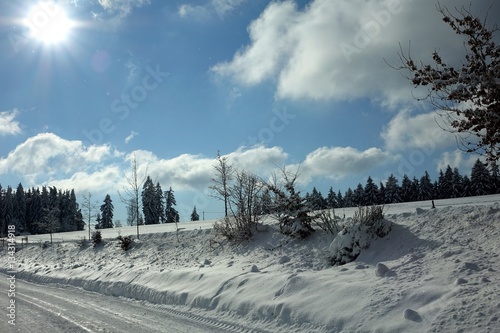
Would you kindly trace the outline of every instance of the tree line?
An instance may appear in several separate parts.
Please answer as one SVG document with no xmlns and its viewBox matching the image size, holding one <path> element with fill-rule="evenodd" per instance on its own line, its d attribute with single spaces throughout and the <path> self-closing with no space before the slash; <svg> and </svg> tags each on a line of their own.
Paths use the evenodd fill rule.
<svg viewBox="0 0 500 333">
<path fill-rule="evenodd" d="M 8 225 L 16 225 L 16 233 L 27 233 L 36 234 L 83 230 L 85 225 L 81 210 L 76 200 L 76 196 L 74 190 L 61 191 L 54 187 L 31 188 L 26 191 L 20 183 L 15 190 L 11 187 L 3 188 L 0 183 L 0 234 L 6 236 Z"/>
<path fill-rule="evenodd" d="M 458 168 L 452 168 L 448 165 L 445 171 L 440 170 L 438 180 L 432 181 L 427 170 L 421 178 L 414 177 L 410 179 L 405 173 L 399 185 L 399 181 L 392 173 L 387 179 L 385 183 L 381 182 L 377 185 L 369 175 L 365 185 L 359 183 L 355 189 L 348 188 L 343 195 L 340 191 L 336 193 L 331 186 L 326 198 L 314 187 L 311 193 L 306 193 L 305 198 L 312 210 L 385 204 L 442 199 L 487 195 L 500 193 L 500 182 L 498 166 L 494 166 L 490 171 L 478 158 L 472 168 L 470 176 L 460 174 Z"/>
<path fill-rule="evenodd" d="M 140 201 L 132 197 L 126 201 L 127 217 L 127 225 L 131 226 L 136 224 L 138 220 L 139 225 L 144 225 L 168 223 L 174 223 L 179 222 L 180 216 L 175 207 L 177 205 L 174 191 L 171 186 L 168 191 L 163 191 L 159 182 L 154 183 L 151 177 L 148 175 L 144 182 L 140 196 Z M 112 228 L 114 226 L 112 221 L 113 213 L 113 207 L 111 199 L 108 194 L 100 208 L 101 213 L 97 213 L 97 220 L 96 229 Z M 191 220 L 196 221 L 200 219 L 195 206 L 191 215 Z M 138 209 L 136 202 L 141 205 L 142 209 Z M 136 216 L 139 211 L 139 217 Z"/>
</svg>

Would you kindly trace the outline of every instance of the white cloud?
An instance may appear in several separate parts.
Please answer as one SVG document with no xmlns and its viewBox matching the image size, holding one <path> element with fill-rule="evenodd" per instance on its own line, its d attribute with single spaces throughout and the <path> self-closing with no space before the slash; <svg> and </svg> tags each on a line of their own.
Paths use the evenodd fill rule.
<svg viewBox="0 0 500 333">
<path fill-rule="evenodd" d="M 211 71 L 245 85 L 255 85 L 267 80 L 277 81 L 276 94 L 277 98 L 325 100 L 329 99 L 342 100 L 365 97 L 369 97 L 388 105 L 401 101 L 411 100 L 411 84 L 401 77 L 398 72 L 390 68 L 384 61 L 397 65 L 399 60 L 397 56 L 400 43 L 405 48 L 408 42 L 412 40 L 412 57 L 427 60 L 437 47 L 442 53 L 444 59 L 458 60 L 457 55 L 463 54 L 462 42 L 442 20 L 433 1 L 387 0 L 383 1 L 375 0 L 315 0 L 302 9 L 296 6 L 294 1 L 272 2 L 260 16 L 248 26 L 250 44 L 235 53 L 231 61 L 215 65 Z M 441 0 L 441 5 L 448 5 L 452 9 L 463 4 L 468 5 L 468 1 Z M 484 0 L 473 3 L 473 8 L 488 6 L 489 1 Z"/>
<path fill-rule="evenodd" d="M 184 17 L 182 18 L 192 17 L 196 19 L 197 20 L 202 20 L 207 19 L 210 15 L 209 11 L 208 11 L 207 7 L 199 5 L 193 6 L 194 5 L 184 4 L 180 6 L 179 7 L 178 12 L 179 16 Z"/>
<path fill-rule="evenodd" d="M 371 148 L 361 151 L 351 147 L 321 147 L 310 153 L 307 156 L 300 166 L 301 178 L 301 182 L 308 183 L 315 177 L 324 177 L 334 179 L 340 179 L 353 174 L 364 174 L 368 173 L 370 169 L 379 166 L 396 161 L 394 156 L 389 153 L 383 151 L 378 148 Z"/>
<path fill-rule="evenodd" d="M 0 173 L 6 173 L 10 172 L 23 175 L 33 180 L 43 177 L 48 178 L 65 174 L 71 174 L 102 163 L 107 159 L 120 156 L 118 152 L 113 151 L 108 145 L 84 147 L 81 141 L 72 141 L 63 139 L 52 133 L 42 133 L 28 139 L 19 145 L 4 158 L 0 159 Z"/>
<path fill-rule="evenodd" d="M 199 155 L 185 154 L 170 158 L 162 158 L 149 151 L 139 150 L 127 154 L 117 151 L 106 145 L 85 147 L 81 141 L 65 140 L 52 133 L 42 133 L 28 139 L 19 145 L 4 158 L 0 159 L 0 174 L 14 173 L 21 175 L 29 182 L 28 186 L 43 184 L 60 188 L 73 188 L 80 193 L 115 193 L 129 187 L 126 178 L 131 176 L 130 163 L 135 156 L 138 166 L 139 182 L 148 175 L 156 182 L 159 182 L 164 189 L 171 187 L 176 191 L 202 193 L 204 197 L 216 174 L 214 167 L 217 163 L 216 158 Z M 377 148 L 372 148 L 362 151 L 349 147 L 321 147 L 308 154 L 300 165 L 301 172 L 300 183 L 307 184 L 315 178 L 339 179 L 354 174 L 367 174 L 371 169 L 394 161 L 394 156 Z M 289 155 L 280 147 L 255 146 L 248 148 L 242 147 L 223 156 L 238 169 L 248 171 L 266 179 L 284 166 L 294 168 L 299 165 L 286 165 Z"/>
<path fill-rule="evenodd" d="M 444 172 L 448 165 L 452 168 L 459 168 L 460 174 L 465 175 L 469 175 L 472 168 L 474 164 L 479 157 L 478 155 L 470 154 L 466 154 L 462 151 L 460 149 L 456 149 L 456 150 L 448 152 L 444 152 L 441 156 L 437 164 L 437 171 L 441 170 Z M 481 161 L 485 159 L 481 157 Z"/>
<path fill-rule="evenodd" d="M 151 0 L 98 0 L 101 7 L 109 12 L 114 13 L 118 13 L 120 17 L 124 17 L 131 13 L 134 8 L 139 8 L 145 5 L 150 4 Z"/>
<path fill-rule="evenodd" d="M 15 119 L 19 113 L 17 109 L 12 109 L 14 110 L 0 112 L 0 136 L 21 134 L 21 130 L 19 122 L 15 120 Z"/>
<path fill-rule="evenodd" d="M 206 3 L 202 5 L 197 5 L 183 4 L 179 6 L 178 11 L 179 16 L 186 18 L 190 17 L 196 20 L 201 21 L 208 19 L 214 15 L 217 15 L 220 19 L 224 19 L 227 14 L 233 11 L 247 0 L 211 0 Z"/>
<path fill-rule="evenodd" d="M 125 143 L 128 144 L 134 137 L 138 135 L 138 133 L 134 131 L 132 131 L 129 136 L 128 135 L 125 139 Z"/>
<path fill-rule="evenodd" d="M 233 11 L 247 0 L 211 0 L 211 4 L 215 10 L 215 11 L 220 18 L 223 18 L 226 14 L 231 12 Z"/>
<path fill-rule="evenodd" d="M 142 177 L 147 174 L 154 180 L 167 187 L 171 186 L 175 190 L 179 190 L 183 191 L 188 190 L 203 190 L 207 188 L 211 185 L 211 179 L 216 176 L 214 167 L 217 162 L 215 157 L 209 158 L 199 155 L 185 154 L 175 157 L 167 159 L 162 159 L 150 152 L 141 150 L 135 151 L 127 156 L 127 160 L 131 161 L 135 155 L 138 166 L 138 174 Z M 262 146 L 258 146 L 248 149 L 241 148 L 224 156 L 228 158 L 228 162 L 235 165 L 235 167 L 251 172 L 258 175 L 266 176 L 277 167 L 284 164 L 288 155 L 279 147 L 266 148 Z M 127 170 L 127 175 L 130 179 L 130 170 Z M 127 185 L 122 182 L 121 187 Z"/>
<path fill-rule="evenodd" d="M 110 165 L 90 173 L 84 172 L 77 172 L 72 175 L 69 178 L 63 179 L 50 180 L 48 185 L 63 189 L 74 189 L 76 193 L 80 194 L 91 193 L 109 193 L 114 192 L 115 187 L 118 182 L 122 180 L 123 174 L 122 170 L 117 165 Z"/>
<path fill-rule="evenodd" d="M 408 149 L 424 149 L 430 155 L 434 150 L 449 147 L 456 144 L 455 134 L 451 133 L 443 129 L 450 128 L 437 113 L 433 112 L 415 115 L 414 116 L 409 112 L 405 110 L 395 116 L 384 129 L 381 135 L 385 142 L 386 149 L 393 151 L 402 151 Z"/>
</svg>

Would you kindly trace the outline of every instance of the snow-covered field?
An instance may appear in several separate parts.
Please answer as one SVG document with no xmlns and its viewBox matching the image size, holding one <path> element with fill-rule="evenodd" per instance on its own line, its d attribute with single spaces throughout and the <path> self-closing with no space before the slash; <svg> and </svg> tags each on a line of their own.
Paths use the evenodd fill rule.
<svg viewBox="0 0 500 333">
<path fill-rule="evenodd" d="M 181 223 L 177 241 L 174 225 L 141 226 L 141 239 L 126 253 L 117 246 L 116 235 L 135 235 L 135 226 L 103 231 L 105 246 L 96 248 L 73 241 L 88 236 L 88 231 L 53 235 L 58 242 L 51 247 L 41 248 L 41 242 L 48 239 L 48 235 L 30 236 L 30 243 L 15 254 L 20 269 L 16 277 L 43 283 L 63 283 L 115 296 L 122 296 L 170 306 L 179 311 L 188 311 L 194 315 L 238 323 L 262 332 L 500 332 L 500 195 L 435 201 L 437 209 L 431 209 L 430 201 L 385 206 L 386 219 L 393 223 L 393 229 L 386 238 L 374 240 L 355 262 L 333 268 L 328 261 L 328 248 L 334 237 L 319 230 L 306 240 L 290 239 L 278 233 L 271 220 L 250 242 L 236 246 L 215 238 L 211 230 L 212 222 Z M 8 257 L 4 250 L 0 254 L 0 271 L 6 271 Z M 338 209 L 336 215 L 350 217 L 354 209 Z M 378 275 L 380 263 L 390 268 L 383 276 Z"/>
</svg>

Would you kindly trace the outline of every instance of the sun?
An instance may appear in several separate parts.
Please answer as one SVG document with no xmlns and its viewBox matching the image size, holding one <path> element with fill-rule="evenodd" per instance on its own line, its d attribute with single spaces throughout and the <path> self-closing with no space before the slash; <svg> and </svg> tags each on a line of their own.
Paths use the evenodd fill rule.
<svg viewBox="0 0 500 333">
<path fill-rule="evenodd" d="M 67 15 L 63 7 L 54 2 L 40 2 L 31 9 L 23 22 L 28 28 L 30 37 L 45 44 L 58 44 L 66 41 L 74 25 Z"/>
</svg>

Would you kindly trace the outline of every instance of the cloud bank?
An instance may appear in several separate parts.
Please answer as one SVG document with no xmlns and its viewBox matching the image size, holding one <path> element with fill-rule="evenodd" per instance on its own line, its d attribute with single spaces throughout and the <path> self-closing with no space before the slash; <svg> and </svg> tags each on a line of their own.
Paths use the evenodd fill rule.
<svg viewBox="0 0 500 333">
<path fill-rule="evenodd" d="M 276 97 L 282 99 L 345 100 L 368 97 L 388 105 L 407 101 L 413 99 L 408 92 L 409 84 L 394 70 L 389 67 L 385 61 L 396 66 L 399 61 L 398 54 L 400 44 L 405 49 L 411 40 L 413 58 L 427 60 L 436 48 L 443 50 L 443 58 L 458 62 L 457 55 L 464 53 L 462 42 L 442 20 L 435 6 L 435 1 L 387 0 L 315 0 L 302 9 L 293 1 L 271 2 L 262 14 L 248 26 L 250 43 L 235 53 L 230 61 L 218 63 L 210 69 L 217 75 L 246 86 L 252 86 L 267 81 L 276 82 Z M 468 6 L 468 1 L 441 0 L 441 4 L 453 10 L 461 5 Z M 485 13 L 490 1 L 476 1 L 472 6 L 474 12 Z M 426 21 L 422 22 L 422 17 L 427 17 Z"/>
</svg>

